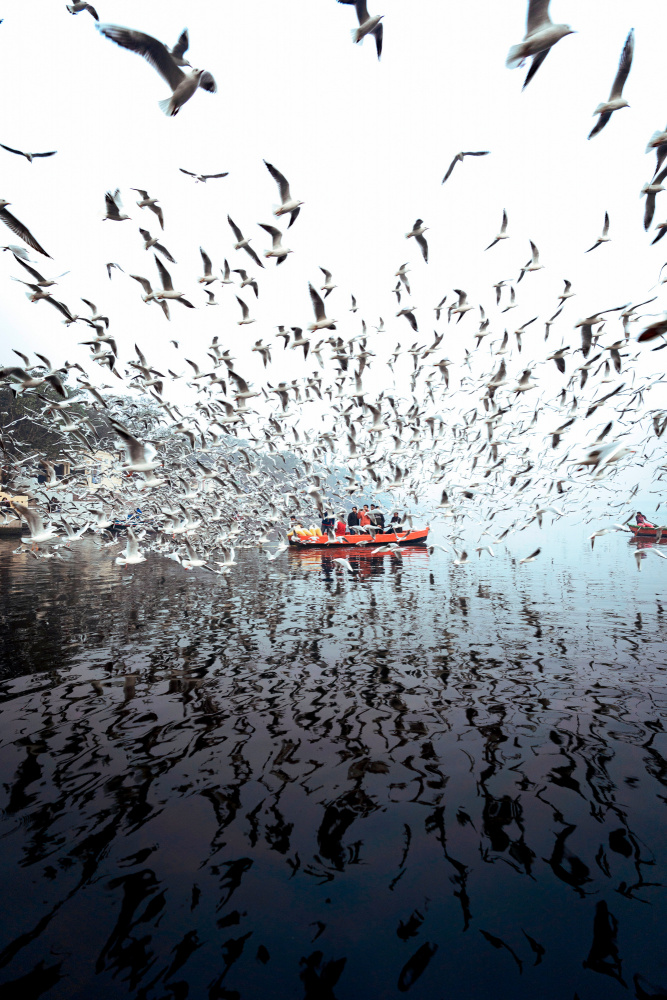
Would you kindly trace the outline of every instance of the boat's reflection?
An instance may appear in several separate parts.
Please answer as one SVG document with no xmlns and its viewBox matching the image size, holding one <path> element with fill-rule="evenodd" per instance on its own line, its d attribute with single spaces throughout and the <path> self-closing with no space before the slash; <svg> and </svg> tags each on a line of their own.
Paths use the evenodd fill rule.
<svg viewBox="0 0 667 1000">
<path fill-rule="evenodd" d="M 314 571 L 320 570 L 325 577 L 332 577 L 338 572 L 349 572 L 341 564 L 336 562 L 336 558 L 346 559 L 359 577 L 381 576 L 387 573 L 399 571 L 406 560 L 417 560 L 423 565 L 430 559 L 427 546 L 402 546 L 398 549 L 390 552 L 385 548 L 378 552 L 373 551 L 377 546 L 369 545 L 368 547 L 354 546 L 329 550 L 320 548 L 309 549 L 293 547 L 288 550 L 290 556 L 304 569 Z"/>
</svg>

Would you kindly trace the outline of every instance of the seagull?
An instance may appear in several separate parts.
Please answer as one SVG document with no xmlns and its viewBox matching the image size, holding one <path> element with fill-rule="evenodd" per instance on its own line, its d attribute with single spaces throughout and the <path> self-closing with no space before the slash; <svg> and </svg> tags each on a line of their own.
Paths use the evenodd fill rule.
<svg viewBox="0 0 667 1000">
<path fill-rule="evenodd" d="M 519 278 L 517 280 L 517 284 L 521 281 L 525 273 L 543 269 L 544 265 L 540 264 L 539 259 L 539 251 L 535 244 L 529 240 L 532 254 L 531 260 L 527 265 L 522 268 Z"/>
<path fill-rule="evenodd" d="M 190 99 L 199 87 L 213 93 L 218 90 L 212 75 L 205 70 L 193 69 L 189 74 L 185 74 L 172 54 L 162 42 L 147 34 L 117 25 L 97 23 L 96 27 L 103 35 L 121 46 L 142 56 L 153 66 L 172 89 L 172 96 L 159 102 L 160 109 L 168 116 L 175 116 L 183 105 Z"/>
<path fill-rule="evenodd" d="M 406 239 L 414 237 L 419 245 L 421 249 L 425 262 L 428 262 L 428 245 L 423 235 L 428 227 L 424 227 L 422 219 L 417 219 L 414 224 L 412 230 L 406 234 Z"/>
<path fill-rule="evenodd" d="M 381 21 L 384 15 L 369 15 L 366 0 L 339 0 L 339 2 L 349 4 L 354 3 L 356 10 L 359 27 L 351 30 L 352 38 L 354 43 L 360 43 L 366 35 L 372 34 L 375 38 L 378 61 L 381 57 L 383 41 L 383 27 Z"/>
<path fill-rule="evenodd" d="M 41 516 L 37 512 L 17 503 L 12 504 L 15 511 L 27 522 L 30 532 L 30 540 L 34 543 L 43 542 L 55 537 L 57 537 L 50 525 L 44 527 Z"/>
<path fill-rule="evenodd" d="M 134 472 L 151 472 L 162 465 L 162 463 L 152 461 L 155 455 L 155 450 L 151 445 L 145 444 L 138 439 L 123 425 L 113 418 L 110 418 L 110 422 L 115 432 L 124 442 L 129 461 L 122 468 Z"/>
<path fill-rule="evenodd" d="M 490 245 L 484 249 L 487 250 L 493 247 L 500 241 L 509 238 L 508 233 L 507 235 L 508 218 L 505 210 L 503 210 L 501 229 Z"/>
<path fill-rule="evenodd" d="M 275 227 L 265 224 L 259 224 L 262 228 L 270 234 L 272 238 L 272 249 L 264 254 L 265 258 L 269 258 L 273 257 L 277 258 L 277 265 L 283 263 L 289 253 L 294 251 L 283 247 L 281 243 L 282 233 Z"/>
<path fill-rule="evenodd" d="M 605 212 L 604 222 L 602 234 L 597 239 L 594 245 L 587 250 L 586 253 L 590 252 L 605 243 L 610 241 L 609 232 L 609 225 L 610 225 L 608 213 Z"/>
<path fill-rule="evenodd" d="M 236 296 L 238 302 L 242 309 L 243 318 L 241 320 L 237 321 L 238 325 L 248 325 L 254 323 L 256 320 L 249 318 L 249 309 L 246 303 L 240 298 Z"/>
<path fill-rule="evenodd" d="M 281 205 L 275 209 L 273 214 L 278 217 L 286 214 L 290 214 L 290 221 L 287 228 L 291 227 L 300 213 L 300 207 L 304 202 L 296 200 L 291 196 L 289 184 L 286 178 L 271 164 L 264 160 L 264 162 L 271 175 L 278 185 L 281 199 Z"/>
<path fill-rule="evenodd" d="M 238 273 L 241 277 L 241 288 L 248 286 L 252 287 L 257 299 L 258 297 L 258 284 L 256 279 L 249 277 L 244 269 L 234 269 L 234 273 Z"/>
<path fill-rule="evenodd" d="M 648 184 L 644 185 L 640 193 L 640 197 L 645 195 L 646 199 L 644 219 L 644 229 L 648 230 L 653 219 L 655 208 L 656 194 L 665 190 L 663 182 L 667 176 L 667 166 L 660 173 L 656 175 Z"/>
<path fill-rule="evenodd" d="M 119 270 L 124 273 L 123 268 L 116 263 L 112 262 L 108 262 L 106 265 L 107 273 L 110 281 L 112 276 L 112 271 L 114 268 Z"/>
<path fill-rule="evenodd" d="M 37 271 L 26 263 L 22 258 L 15 254 L 14 253 L 14 258 L 32 277 L 36 284 L 41 288 L 51 287 L 57 283 L 57 279 L 64 276 L 70 272 L 64 272 L 55 279 L 48 279 L 43 276 Z"/>
<path fill-rule="evenodd" d="M 227 219 L 229 224 L 236 238 L 237 242 L 234 246 L 234 250 L 244 249 L 259 267 L 263 268 L 264 266 L 254 249 L 250 247 L 250 240 L 244 238 L 242 232 L 228 214 Z"/>
<path fill-rule="evenodd" d="M 76 0 L 70 5 L 66 5 L 70 14 L 75 15 L 85 11 L 89 12 L 96 21 L 99 21 L 99 17 L 94 7 L 85 2 L 80 2 L 80 0 Z"/>
<path fill-rule="evenodd" d="M 622 92 L 632 64 L 634 45 L 634 29 L 631 29 L 627 37 L 621 56 L 617 73 L 607 102 L 599 104 L 593 114 L 600 117 L 588 136 L 589 140 L 606 126 L 613 112 L 630 106 L 622 96 Z"/>
<path fill-rule="evenodd" d="M 526 33 L 522 42 L 511 47 L 507 57 L 506 64 L 507 68 L 515 68 L 523 65 L 526 58 L 533 56 L 532 63 L 523 85 L 525 89 L 545 59 L 550 49 L 562 38 L 574 32 L 568 24 L 554 24 L 549 17 L 549 0 L 529 0 L 528 8 Z"/>
<path fill-rule="evenodd" d="M 219 279 L 213 276 L 212 271 L 212 263 L 207 253 L 200 247 L 199 249 L 204 269 L 204 275 L 197 280 L 201 284 L 209 285 Z"/>
<path fill-rule="evenodd" d="M 417 307 L 413 306 L 411 307 L 405 307 L 397 312 L 396 317 L 404 316 L 411 326 L 414 331 L 418 333 L 418 328 L 417 321 L 413 314 L 413 310 Z"/>
<path fill-rule="evenodd" d="M 205 183 L 209 179 L 213 179 L 222 178 L 228 176 L 229 172 L 225 172 L 207 175 L 194 173 L 184 169 L 185 168 L 179 168 L 180 171 L 189 176 L 195 178 L 195 183 Z"/>
<path fill-rule="evenodd" d="M 163 288 L 162 291 L 155 293 L 155 298 L 159 301 L 166 299 L 170 299 L 181 302 L 185 306 L 189 308 L 194 308 L 193 304 L 184 298 L 184 293 L 175 291 L 173 285 L 171 277 L 169 273 L 158 257 L 154 254 L 154 259 L 159 273 Z"/>
<path fill-rule="evenodd" d="M 0 147 L 7 151 L 24 157 L 25 157 L 31 164 L 34 158 L 39 158 L 54 156 L 58 151 L 51 151 L 38 153 L 30 152 L 26 152 L 12 148 L 0 143 Z"/>
<path fill-rule="evenodd" d="M 451 163 L 441 183 L 444 184 L 450 177 L 457 163 L 463 161 L 464 157 L 469 156 L 480 156 L 489 155 L 489 151 L 462 151 L 457 153 Z"/>
<path fill-rule="evenodd" d="M 127 527 L 127 538 L 126 547 L 124 553 L 115 559 L 116 565 L 124 566 L 130 564 L 136 564 L 147 561 L 145 557 L 140 550 L 138 540 L 131 527 Z"/>
<path fill-rule="evenodd" d="M 335 320 L 331 320 L 326 317 L 325 308 L 321 297 L 312 285 L 309 282 L 309 290 L 316 318 L 316 322 L 312 324 L 308 327 L 309 332 L 313 332 L 324 329 L 336 329 Z"/>
<path fill-rule="evenodd" d="M 346 558 L 339 557 L 333 559 L 333 562 L 338 563 L 342 567 L 346 569 L 353 574 L 356 572 L 354 568 Z"/>
<path fill-rule="evenodd" d="M 176 261 L 167 249 L 160 243 L 158 238 L 153 238 L 149 231 L 140 228 L 139 231 L 144 241 L 144 247 L 146 251 L 152 248 L 161 253 L 172 263 L 176 263 Z"/>
<path fill-rule="evenodd" d="M 141 284 L 144 291 L 143 300 L 146 303 L 153 301 L 158 303 L 167 319 L 170 320 L 170 314 L 168 304 L 165 300 L 158 300 L 149 280 L 141 276 L 133 274 L 129 276 Z"/>
<path fill-rule="evenodd" d="M 519 560 L 519 564 L 528 563 L 534 561 L 541 552 L 541 548 L 538 548 L 530 555 Z"/>
<path fill-rule="evenodd" d="M 136 203 L 138 207 L 142 208 L 147 207 L 156 214 L 162 230 L 164 230 L 164 221 L 162 209 L 158 204 L 158 199 L 150 198 L 147 191 L 140 189 L 131 188 L 141 195 L 141 200 Z"/>
<path fill-rule="evenodd" d="M 131 219 L 128 215 L 121 213 L 122 205 L 120 197 L 120 190 L 117 188 L 114 193 L 106 192 L 105 197 L 106 214 L 103 220 L 118 221 L 123 221 Z"/>
<path fill-rule="evenodd" d="M 325 291 L 325 298 L 337 287 L 332 281 L 332 273 L 326 269 L 320 266 L 320 269 L 323 273 L 325 277 L 325 284 L 321 287 L 320 291 Z M 349 311 L 356 311 L 354 308 Z"/>
</svg>

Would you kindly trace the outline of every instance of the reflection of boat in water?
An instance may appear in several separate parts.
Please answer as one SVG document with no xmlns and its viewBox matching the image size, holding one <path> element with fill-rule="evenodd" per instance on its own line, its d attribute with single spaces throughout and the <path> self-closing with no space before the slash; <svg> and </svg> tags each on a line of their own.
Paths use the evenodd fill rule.
<svg viewBox="0 0 667 1000">
<path fill-rule="evenodd" d="M 633 532 L 634 538 L 639 541 L 649 541 L 667 543 L 667 526 L 661 526 L 650 528 L 643 526 L 628 525 L 629 529 Z"/>
<path fill-rule="evenodd" d="M 412 531 L 384 533 L 376 533 L 375 537 L 365 533 L 338 536 L 332 543 L 326 536 L 317 536 L 305 539 L 290 539 L 290 545 L 296 549 L 329 548 L 354 547 L 361 551 L 366 546 L 376 547 L 397 544 L 401 546 L 422 546 L 426 544 L 429 528 Z"/>
<path fill-rule="evenodd" d="M 429 563 L 429 551 L 425 545 L 402 546 L 399 550 L 389 553 L 385 547 L 382 552 L 375 552 L 376 547 L 372 543 L 366 546 L 348 546 L 341 552 L 336 552 L 336 545 L 324 546 L 291 546 L 288 551 L 289 555 L 302 569 L 312 571 L 320 570 L 327 576 L 334 574 L 337 566 L 335 560 L 338 555 L 347 559 L 361 578 L 384 574 L 389 568 L 393 572 L 398 571 L 404 562 L 415 559 Z"/>
</svg>

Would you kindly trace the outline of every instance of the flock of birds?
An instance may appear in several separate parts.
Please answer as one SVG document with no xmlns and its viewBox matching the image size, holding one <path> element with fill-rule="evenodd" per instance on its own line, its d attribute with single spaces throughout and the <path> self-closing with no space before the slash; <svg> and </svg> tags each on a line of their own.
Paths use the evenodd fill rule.
<svg viewBox="0 0 667 1000">
<path fill-rule="evenodd" d="M 251 380 L 232 352 L 244 346 L 232 329 L 207 343 L 203 358 L 173 339 L 170 365 L 149 359 L 148 352 L 137 342 L 132 356 L 121 359 L 111 316 L 83 296 L 89 315 L 81 315 L 57 293 L 58 278 L 44 275 L 27 250 L 51 258 L 27 226 L 0 199 L 0 219 L 26 246 L 6 245 L 31 303 L 48 302 L 67 326 L 85 330 L 80 342 L 90 349 L 88 366 L 15 350 L 21 365 L 5 359 L 0 386 L 41 403 L 15 419 L 0 414 L 2 489 L 10 495 L 29 495 L 31 506 L 14 504 L 31 537 L 16 550 L 38 558 L 64 558 L 78 539 L 93 536 L 101 548 L 126 547 L 115 561 L 125 567 L 145 561 L 148 555 L 168 557 L 187 569 L 227 576 L 239 545 L 262 545 L 272 562 L 287 548 L 287 521 L 294 514 L 309 523 L 327 511 L 377 499 L 413 518 L 450 521 L 453 544 L 459 524 L 480 525 L 478 557 L 546 515 L 587 512 L 592 493 L 610 489 L 610 508 L 625 509 L 638 487 L 620 496 L 608 485 L 630 461 L 654 466 L 658 482 L 665 470 L 661 439 L 667 427 L 667 411 L 651 401 L 664 392 L 664 376 L 642 376 L 639 362 L 651 342 L 653 351 L 667 347 L 667 315 L 656 318 L 640 311 L 656 299 L 608 305 L 579 320 L 572 314 L 573 283 L 567 280 L 542 317 L 538 314 L 513 325 L 513 310 L 520 308 L 520 283 L 544 268 L 536 245 L 514 279 L 500 279 L 488 290 L 491 303 L 470 302 L 464 289 L 452 289 L 432 306 L 436 327 L 432 338 L 420 332 L 421 313 L 410 286 L 411 261 L 387 276 L 396 297 L 396 318 L 414 341 L 390 347 L 384 318 L 371 325 L 361 315 L 355 294 L 344 303 L 332 271 L 317 264 L 323 278 L 307 285 L 314 318 L 309 324 L 279 326 L 273 339 L 258 338 L 249 348 L 262 361 L 263 381 Z M 272 244 L 261 252 L 229 213 L 229 252 L 220 268 L 201 247 L 202 274 L 174 281 L 175 249 L 165 235 L 165 212 L 155 192 L 133 187 L 137 212 L 125 210 L 119 189 L 105 193 L 105 222 L 130 223 L 150 218 L 139 230 L 156 272 L 149 275 L 128 273 L 120 263 L 106 263 L 111 290 L 118 281 L 137 282 L 137 308 L 157 306 L 169 322 L 172 308 L 215 307 L 231 284 L 239 307 L 239 327 L 253 325 L 252 304 L 259 298 L 265 265 L 283 265 L 293 251 L 283 243 L 305 204 L 293 195 L 286 175 L 264 160 L 281 198 L 271 223 L 260 224 Z M 192 68 L 186 57 L 190 38 L 186 29 L 171 49 L 147 33 L 99 22 L 97 11 L 87 2 L 67 5 L 71 14 L 89 13 L 104 37 L 146 59 L 172 89 L 160 105 L 167 115 L 177 114 L 200 87 L 215 94 L 211 72 Z M 525 39 L 508 56 L 510 68 L 531 59 L 526 87 L 556 43 L 572 32 L 568 25 L 552 24 L 548 0 L 529 0 Z M 634 31 L 628 33 L 609 99 L 598 106 L 590 139 L 604 129 L 615 111 L 628 106 L 621 94 L 633 61 Z M 658 153 L 654 177 L 641 193 L 646 197 L 644 225 L 648 230 L 667 169 L 667 130 L 654 133 L 648 147 Z M 337 0 L 356 6 L 355 44 L 370 34 L 382 56 L 382 15 L 369 15 L 365 0 Z M 38 452 L 22 436 L 27 421 L 59 438 L 59 459 Z M 404 236 L 418 245 L 417 267 L 429 265 L 428 228 L 420 217 Z M 89 472 L 99 463 L 99 452 L 118 455 L 93 488 Z M 109 530 L 139 507 L 142 515 L 119 539 Z M 504 209 L 500 228 L 483 253 L 512 236 Z M 441 183 L 450 179 L 457 164 L 490 150 L 457 152 Z M 8 152 L 28 160 L 55 156 L 55 151 L 30 153 L 0 144 Z M 608 214 L 590 253 L 611 240 Z M 278 350 L 294 378 L 272 376 Z M 197 184 L 225 177 L 182 169 Z M 69 475 L 59 479 L 54 467 L 61 458 L 70 464 Z M 173 385 L 191 401 L 177 404 L 169 397 Z M 454 566 L 469 561 L 468 552 L 454 548 Z M 626 521 L 600 531 L 628 531 Z M 342 336 L 339 326 L 354 324 L 353 334 Z M 531 563 L 539 556 L 539 548 L 519 561 Z M 351 574 L 354 567 L 345 558 L 336 561 Z M 373 536 L 360 537 L 360 545 L 373 545 Z M 494 531 L 495 517 L 510 523 Z M 530 337 L 530 360 L 522 354 Z"/>
</svg>

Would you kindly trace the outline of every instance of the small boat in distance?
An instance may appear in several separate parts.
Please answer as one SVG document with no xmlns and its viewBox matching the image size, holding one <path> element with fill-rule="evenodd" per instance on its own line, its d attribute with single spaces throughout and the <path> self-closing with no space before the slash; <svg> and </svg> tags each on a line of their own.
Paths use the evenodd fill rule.
<svg viewBox="0 0 667 1000">
<path fill-rule="evenodd" d="M 344 546 L 369 546 L 378 547 L 383 545 L 396 544 L 403 546 L 426 545 L 429 527 L 426 528 L 410 531 L 376 533 L 374 537 L 369 533 L 349 534 L 338 536 L 331 542 L 327 536 L 313 536 L 301 539 L 292 537 L 289 540 L 290 545 L 299 548 L 336 548 Z"/>
<path fill-rule="evenodd" d="M 632 525 L 628 525 L 635 538 L 642 539 L 652 539 L 667 542 L 667 526 L 648 527 L 644 525 Z"/>
</svg>

